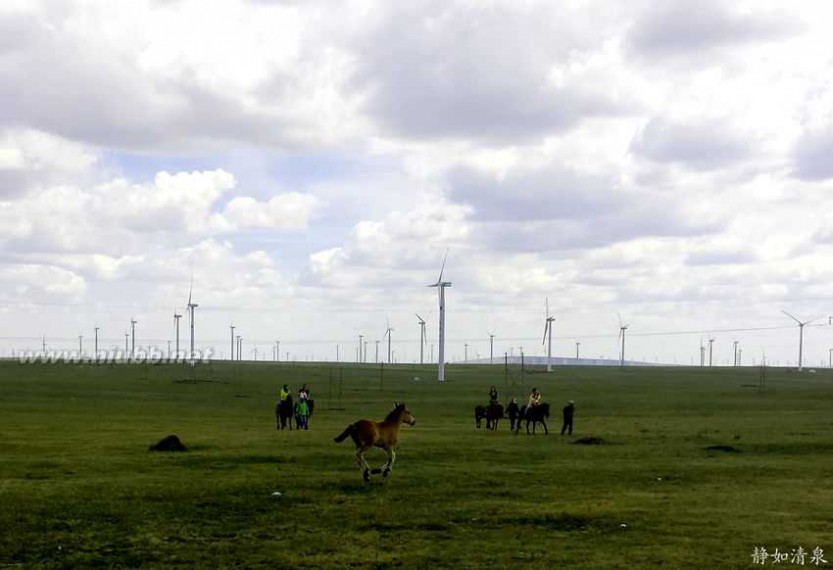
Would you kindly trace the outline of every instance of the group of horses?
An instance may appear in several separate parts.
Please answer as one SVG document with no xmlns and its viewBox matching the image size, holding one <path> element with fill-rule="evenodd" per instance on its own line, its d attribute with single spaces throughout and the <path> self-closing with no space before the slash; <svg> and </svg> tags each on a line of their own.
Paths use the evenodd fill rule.
<svg viewBox="0 0 833 570">
<path fill-rule="evenodd" d="M 400 431 L 402 424 L 415 425 L 415 419 L 404 403 L 397 403 L 392 411 L 381 421 L 361 419 L 347 426 L 333 441 L 339 443 L 350 437 L 355 444 L 355 459 L 362 473 L 363 480 L 369 484 L 371 474 L 380 474 L 384 477 L 389 476 L 396 457 L 395 449 L 398 445 Z M 489 406 L 476 406 L 475 411 L 476 428 L 480 428 L 482 420 L 486 420 L 486 430 L 497 430 L 500 420 L 507 416 L 510 420 L 510 429 L 516 433 L 520 430 L 522 422 L 526 421 L 526 431 L 530 434 L 530 423 L 534 434 L 536 425 L 540 422 L 546 434 L 548 431 L 546 420 L 549 416 L 549 404 L 545 403 L 533 407 L 524 406 L 520 407 L 513 401 L 505 410 L 499 402 Z M 305 417 L 299 412 L 298 403 L 289 395 L 286 399 L 277 401 L 275 412 L 277 429 L 293 429 L 293 422 L 296 429 L 308 429 L 308 422 L 313 413 L 315 401 L 307 399 L 309 415 Z M 381 448 L 387 455 L 386 461 L 380 468 L 371 468 L 364 454 L 374 447 Z"/>
<path fill-rule="evenodd" d="M 510 431 L 516 433 L 520 431 L 522 421 L 525 421 L 526 434 L 535 434 L 536 424 L 541 424 L 546 435 L 548 431 L 546 420 L 550 417 L 550 407 L 548 403 L 543 403 L 533 406 L 524 405 L 520 406 L 515 402 L 511 402 L 504 411 L 503 404 L 497 403 L 489 405 L 479 405 L 474 408 L 475 428 L 480 429 L 484 419 L 485 421 L 485 429 L 492 431 L 497 430 L 501 419 L 508 417 L 510 421 Z M 533 428 L 530 433 L 530 424 Z"/>
<path fill-rule="evenodd" d="M 285 400 L 278 400 L 275 407 L 276 425 L 276 429 L 282 430 L 288 428 L 292 430 L 294 421 L 295 429 L 308 429 L 310 419 L 312 418 L 314 409 L 314 399 L 307 398 L 308 415 L 304 416 L 300 413 L 299 402 L 294 401 L 290 394 Z"/>
<path fill-rule="evenodd" d="M 334 440 L 337 444 L 351 437 L 355 446 L 355 458 L 365 483 L 369 483 L 371 474 L 380 474 L 384 477 L 389 476 L 396 457 L 395 449 L 398 445 L 400 428 L 404 424 L 413 425 L 417 422 L 404 403 L 396 403 L 393 410 L 381 421 L 361 419 L 348 425 Z M 542 403 L 536 406 L 518 406 L 514 401 L 506 411 L 511 423 L 511 429 L 517 433 L 520 429 L 522 422 L 526 421 L 526 431 L 530 434 L 530 423 L 534 434 L 536 424 L 541 423 L 546 434 L 548 431 L 546 421 L 550 413 L 549 403 Z M 502 405 L 496 404 L 491 406 L 477 406 L 475 410 L 476 427 L 480 428 L 482 420 L 486 420 L 486 429 L 496 430 L 500 421 L 504 416 L 504 409 Z M 380 468 L 371 468 L 364 454 L 374 447 L 382 448 L 388 458 Z"/>
</svg>

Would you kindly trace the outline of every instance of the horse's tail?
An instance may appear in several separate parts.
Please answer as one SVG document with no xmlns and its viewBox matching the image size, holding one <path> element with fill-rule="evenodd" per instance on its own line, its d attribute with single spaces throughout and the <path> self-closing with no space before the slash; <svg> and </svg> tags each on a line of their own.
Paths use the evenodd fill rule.
<svg viewBox="0 0 833 570">
<path fill-rule="evenodd" d="M 353 423 L 346 427 L 343 432 L 334 438 L 335 442 L 339 443 L 343 441 L 348 437 L 352 435 L 355 428 Z"/>
</svg>

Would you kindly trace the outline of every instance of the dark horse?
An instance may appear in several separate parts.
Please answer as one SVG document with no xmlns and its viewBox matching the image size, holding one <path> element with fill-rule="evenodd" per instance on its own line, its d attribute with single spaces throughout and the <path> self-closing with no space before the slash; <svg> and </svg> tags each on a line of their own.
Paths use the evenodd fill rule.
<svg viewBox="0 0 833 570">
<path fill-rule="evenodd" d="M 488 406 L 479 405 L 475 407 L 475 425 L 478 430 L 481 426 L 481 422 L 484 418 L 486 421 L 486 429 L 494 431 L 497 430 L 499 420 L 504 417 L 504 409 L 502 405 L 496 402 L 495 404 Z"/>
<path fill-rule="evenodd" d="M 291 431 L 292 427 L 292 422 L 294 414 L 294 406 L 292 396 L 288 395 L 285 401 L 278 400 L 275 411 L 276 416 L 277 428 L 275 429 L 284 429 L 288 426 Z"/>
<path fill-rule="evenodd" d="M 519 426 L 521 414 L 519 404 L 514 400 L 507 406 L 506 413 L 510 420 L 510 431 L 516 431 L 516 425 L 517 423 Z"/>
<path fill-rule="evenodd" d="M 521 408 L 519 417 L 516 426 L 516 434 L 520 429 L 521 420 L 526 420 L 526 431 L 528 435 L 530 432 L 529 428 L 531 422 L 533 428 L 532 433 L 535 434 L 535 424 L 540 422 L 543 427 L 546 435 L 549 432 L 546 424 L 546 419 L 549 418 L 550 412 L 550 407 L 548 403 L 542 403 L 537 406 L 530 407 L 525 405 Z"/>
<path fill-rule="evenodd" d="M 344 441 L 347 437 L 351 437 L 356 447 L 355 455 L 365 483 L 369 483 L 370 473 L 376 474 L 380 473 L 386 477 L 392 468 L 396 455 L 394 450 L 398 446 L 399 434 L 402 423 L 415 424 L 414 418 L 404 404 L 398 403 L 382 422 L 361 419 L 347 426 L 342 433 L 335 437 L 334 441 L 338 443 Z M 379 447 L 387 453 L 387 460 L 382 468 L 376 468 L 371 470 L 364 455 L 371 447 Z"/>
</svg>

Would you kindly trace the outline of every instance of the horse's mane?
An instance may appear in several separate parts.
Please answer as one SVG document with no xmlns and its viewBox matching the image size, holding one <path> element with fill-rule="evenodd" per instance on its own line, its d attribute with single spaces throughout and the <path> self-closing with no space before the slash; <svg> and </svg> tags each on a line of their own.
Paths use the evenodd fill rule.
<svg viewBox="0 0 833 570">
<path fill-rule="evenodd" d="M 398 403 L 395 407 L 386 417 L 384 421 L 389 422 L 395 422 L 399 420 L 401 415 L 403 414 L 406 409 L 406 405 L 402 403 Z"/>
</svg>

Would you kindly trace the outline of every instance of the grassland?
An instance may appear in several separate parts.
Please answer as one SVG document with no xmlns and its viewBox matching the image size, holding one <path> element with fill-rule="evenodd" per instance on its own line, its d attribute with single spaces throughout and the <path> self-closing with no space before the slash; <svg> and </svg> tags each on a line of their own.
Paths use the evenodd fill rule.
<svg viewBox="0 0 833 570">
<path fill-rule="evenodd" d="M 432 368 L 216 363 L 192 369 L 171 365 L 57 365 L 0 363 L 0 567 L 95 568 L 247 567 L 252 568 L 751 568 L 753 548 L 822 550 L 833 564 L 833 378 L 826 369 L 814 374 L 768 368 L 765 391 L 760 389 L 760 369 L 692 368 L 557 368 L 552 374 L 505 372 L 502 367 L 448 367 L 448 383 L 431 382 Z M 549 436 L 510 435 L 507 424 L 494 433 L 474 430 L 472 407 L 485 402 L 489 384 L 497 384 L 502 397 L 523 396 L 536 384 L 556 411 L 569 399 L 576 400 L 576 431 L 572 437 L 558 435 L 560 420 L 555 413 Z M 395 401 L 405 401 L 417 419 L 415 427 L 404 427 L 399 455 L 391 476 L 364 486 L 349 443 L 335 444 L 331 439 L 350 422 L 363 417 L 381 419 Z M 273 412 L 275 397 L 284 381 L 295 389 L 304 381 L 311 386 L 317 407 L 310 431 L 275 431 Z M 177 434 L 190 449 L 177 455 L 148 452 L 148 446 L 169 434 Z M 589 435 L 602 439 L 602 445 L 579 445 L 574 442 Z M 380 452 L 370 462 L 382 464 Z"/>
</svg>

